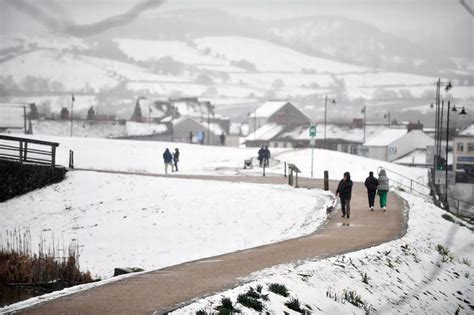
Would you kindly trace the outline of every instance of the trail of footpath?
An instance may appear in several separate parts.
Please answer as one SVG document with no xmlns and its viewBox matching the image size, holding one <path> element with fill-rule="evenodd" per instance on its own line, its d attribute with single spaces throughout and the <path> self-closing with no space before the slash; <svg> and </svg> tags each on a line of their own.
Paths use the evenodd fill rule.
<svg viewBox="0 0 474 315">
<path fill-rule="evenodd" d="M 370 247 L 399 238 L 406 232 L 405 202 L 395 194 L 389 193 L 389 209 L 385 212 L 378 210 L 373 212 L 368 210 L 367 201 L 367 194 L 363 183 L 354 183 L 351 215 L 350 219 L 342 218 L 340 212 L 334 213 L 329 217 L 325 224 L 309 235 L 254 248 L 189 262 L 138 275 L 45 302 L 19 312 L 29 314 L 138 314 L 165 313 L 185 304 L 194 299 L 202 297 L 234 287 L 243 283 L 240 279 L 260 270 L 277 265 L 311 259 L 320 259 Z M 281 176 L 206 176 L 194 175 L 186 176 L 174 175 L 169 177 L 174 178 L 270 184 L 287 184 L 287 179 Z M 323 188 L 323 180 L 317 179 L 299 178 L 299 185 L 303 188 Z M 331 180 L 330 188 L 333 192 L 337 183 Z M 167 175 L 136 174 L 134 175 L 163 176 Z M 110 173 L 129 174 L 124 172 L 112 172 Z"/>
</svg>

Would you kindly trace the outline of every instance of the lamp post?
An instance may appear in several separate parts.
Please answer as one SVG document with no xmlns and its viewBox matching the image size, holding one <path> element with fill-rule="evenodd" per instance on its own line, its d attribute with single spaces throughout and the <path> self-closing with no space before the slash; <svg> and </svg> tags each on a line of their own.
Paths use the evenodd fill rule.
<svg viewBox="0 0 474 315">
<path fill-rule="evenodd" d="M 329 96 L 325 95 L 325 106 L 324 123 L 324 149 L 326 149 L 327 133 L 327 107 L 328 97 Z M 336 102 L 336 100 L 334 99 L 330 99 L 332 104 L 335 104 Z"/>
<path fill-rule="evenodd" d="M 70 129 L 70 135 L 72 138 L 73 134 L 73 107 L 75 99 L 74 95 L 72 93 L 71 104 L 71 115 L 70 120 L 71 124 Z"/>
<path fill-rule="evenodd" d="M 450 81 L 442 81 L 439 77 L 436 83 L 436 95 L 435 104 L 436 108 L 435 113 L 435 145 L 434 160 L 433 162 L 434 166 L 434 170 L 440 169 L 440 161 L 442 138 L 443 117 L 444 107 L 444 101 L 441 100 L 441 86 L 445 85 L 444 89 L 447 93 L 453 87 Z"/>
<path fill-rule="evenodd" d="M 364 103 L 364 106 L 361 112 L 364 114 L 363 123 L 363 143 L 365 143 L 366 139 L 366 115 L 367 109 L 366 111 L 366 106 Z"/>
<path fill-rule="evenodd" d="M 445 163 L 445 203 L 449 210 L 448 195 L 448 162 L 449 140 L 449 128 L 450 116 L 450 112 L 457 112 L 457 108 L 454 104 L 451 110 L 451 106 L 450 101 L 448 101 L 447 108 L 447 113 L 446 120 L 447 118 L 446 127 L 446 143 L 445 152 L 446 156 Z M 465 112 L 464 106 L 459 114 L 460 115 L 467 115 L 466 110 Z M 454 148 L 453 146 L 453 150 L 454 152 Z"/>
</svg>

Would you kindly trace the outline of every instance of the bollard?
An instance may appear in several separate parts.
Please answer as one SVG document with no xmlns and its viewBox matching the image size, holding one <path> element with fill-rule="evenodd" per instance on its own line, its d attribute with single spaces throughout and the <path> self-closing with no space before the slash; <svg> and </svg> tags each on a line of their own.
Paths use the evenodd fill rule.
<svg viewBox="0 0 474 315">
<path fill-rule="evenodd" d="M 285 160 L 284 165 L 284 177 L 287 177 L 287 164 Z"/>
<path fill-rule="evenodd" d="M 265 177 L 265 172 L 266 164 L 264 161 L 263 166 L 263 177 Z"/>
<path fill-rule="evenodd" d="M 328 172 L 326 169 L 324 172 L 324 190 L 327 191 L 329 190 L 329 179 Z"/>
<path fill-rule="evenodd" d="M 71 150 L 69 150 L 69 167 L 70 169 L 74 169 L 74 152 Z"/>
</svg>

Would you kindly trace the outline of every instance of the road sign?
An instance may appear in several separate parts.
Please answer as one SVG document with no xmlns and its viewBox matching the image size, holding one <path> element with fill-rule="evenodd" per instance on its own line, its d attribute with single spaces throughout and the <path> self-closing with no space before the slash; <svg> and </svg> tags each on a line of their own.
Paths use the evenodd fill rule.
<svg viewBox="0 0 474 315">
<path fill-rule="evenodd" d="M 309 132 L 309 136 L 314 138 L 315 136 L 316 138 L 316 127 L 317 126 L 313 125 L 311 127 L 310 125 Z"/>
</svg>

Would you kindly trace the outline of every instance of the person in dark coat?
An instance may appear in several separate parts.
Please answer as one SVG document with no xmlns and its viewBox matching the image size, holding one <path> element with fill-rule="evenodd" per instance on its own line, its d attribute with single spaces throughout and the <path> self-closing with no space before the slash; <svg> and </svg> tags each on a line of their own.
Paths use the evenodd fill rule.
<svg viewBox="0 0 474 315">
<path fill-rule="evenodd" d="M 178 172 L 178 165 L 180 153 L 178 148 L 176 148 L 174 154 L 173 154 L 174 170 L 176 172 Z"/>
<path fill-rule="evenodd" d="M 168 174 L 168 167 L 172 166 L 170 167 L 173 169 L 172 163 L 173 157 L 171 153 L 167 147 L 165 151 L 163 154 L 163 158 L 165 166 L 165 174 Z"/>
<path fill-rule="evenodd" d="M 374 211 L 374 203 L 378 185 L 379 185 L 377 178 L 376 179 L 373 175 L 373 171 L 369 172 L 369 177 L 367 177 L 365 181 L 365 185 L 367 189 L 368 197 L 369 207 L 371 211 Z"/>
<path fill-rule="evenodd" d="M 226 146 L 225 145 L 226 136 L 224 132 L 223 131 L 219 137 L 220 143 L 222 146 Z"/>
<path fill-rule="evenodd" d="M 262 149 L 264 150 L 263 153 L 263 158 L 265 167 L 268 167 L 269 165 L 269 160 L 271 156 L 270 150 L 269 150 L 267 146 L 266 146 Z"/>
<path fill-rule="evenodd" d="M 264 152 L 264 147 L 261 147 L 258 152 L 258 154 L 259 166 L 261 167 L 263 166 L 264 156 L 265 150 Z"/>
<path fill-rule="evenodd" d="M 336 196 L 340 196 L 342 215 L 344 218 L 347 214 L 347 218 L 350 218 L 350 199 L 351 201 L 353 183 L 350 178 L 350 173 L 345 171 L 343 179 L 339 182 L 338 187 L 336 191 Z"/>
</svg>

